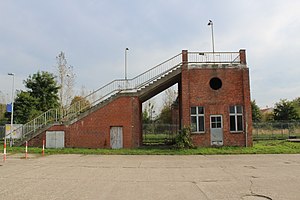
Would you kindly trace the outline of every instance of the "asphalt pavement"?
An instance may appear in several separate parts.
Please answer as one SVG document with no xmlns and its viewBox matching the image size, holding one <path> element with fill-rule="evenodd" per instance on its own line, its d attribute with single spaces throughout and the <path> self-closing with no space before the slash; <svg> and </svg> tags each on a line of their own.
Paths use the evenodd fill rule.
<svg viewBox="0 0 300 200">
<path fill-rule="evenodd" d="M 47 199 L 52 200 L 85 199 L 94 200 L 103 199 L 118 200 L 122 199 L 137 200 L 146 200 L 150 199 L 161 200 L 226 200 L 262 200 L 266 199 L 279 200 L 300 200 L 300 154 L 294 154 L 289 155 L 247 155 L 175 156 L 107 155 L 56 155 L 41 157 L 30 155 L 28 160 L 23 159 L 21 155 L 9 155 L 6 162 L 0 161 L 0 199 L 7 200 L 34 200 Z"/>
</svg>

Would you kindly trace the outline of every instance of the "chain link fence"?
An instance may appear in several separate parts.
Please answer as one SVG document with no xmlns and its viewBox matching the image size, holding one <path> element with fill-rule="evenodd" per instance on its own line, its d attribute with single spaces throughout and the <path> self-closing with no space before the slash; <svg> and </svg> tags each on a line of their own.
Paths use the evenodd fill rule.
<svg viewBox="0 0 300 200">
<path fill-rule="evenodd" d="M 154 124 L 143 124 L 143 144 L 146 145 L 169 145 L 174 144 L 174 140 L 179 131 L 179 127 L 178 125 L 166 124 L 158 124 L 152 123 Z"/>
<path fill-rule="evenodd" d="M 253 129 L 252 133 L 253 137 L 253 140 L 270 140 L 291 139 L 300 138 L 300 121 L 298 122 L 272 122 L 254 123 L 253 125 Z"/>
</svg>

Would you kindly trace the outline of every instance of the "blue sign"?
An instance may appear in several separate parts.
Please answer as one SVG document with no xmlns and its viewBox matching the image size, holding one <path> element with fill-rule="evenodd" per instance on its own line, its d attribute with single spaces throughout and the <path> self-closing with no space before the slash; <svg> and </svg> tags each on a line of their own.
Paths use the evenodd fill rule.
<svg viewBox="0 0 300 200">
<path fill-rule="evenodd" d="M 12 111 L 12 104 L 7 104 L 6 107 L 6 112 L 11 113 Z"/>
</svg>

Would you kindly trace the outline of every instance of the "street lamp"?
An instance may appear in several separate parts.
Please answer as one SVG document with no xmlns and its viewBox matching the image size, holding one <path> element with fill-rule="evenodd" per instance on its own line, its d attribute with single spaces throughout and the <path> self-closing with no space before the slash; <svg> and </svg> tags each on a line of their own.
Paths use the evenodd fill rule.
<svg viewBox="0 0 300 200">
<path fill-rule="evenodd" d="M 215 53 L 214 40 L 213 25 L 213 24 L 212 20 L 209 20 L 208 25 L 209 26 L 211 26 L 212 39 L 212 43 L 213 57 L 213 63 L 215 63 Z"/>
<path fill-rule="evenodd" d="M 129 49 L 130 48 L 126 48 L 125 51 L 125 79 L 127 82 L 127 53 Z"/>
<path fill-rule="evenodd" d="M 212 44 L 213 54 L 215 50 L 214 49 L 214 37 L 213 28 L 213 24 L 212 20 L 209 20 L 208 26 L 211 26 L 212 40 Z"/>
<path fill-rule="evenodd" d="M 11 104 L 11 119 L 10 134 L 10 147 L 12 146 L 12 142 L 13 126 L 13 113 L 14 107 L 13 109 L 14 101 L 14 80 L 15 74 L 13 73 L 8 73 L 8 75 L 13 77 L 12 89 Z M 5 139 L 5 144 L 6 142 L 6 137 Z"/>
</svg>

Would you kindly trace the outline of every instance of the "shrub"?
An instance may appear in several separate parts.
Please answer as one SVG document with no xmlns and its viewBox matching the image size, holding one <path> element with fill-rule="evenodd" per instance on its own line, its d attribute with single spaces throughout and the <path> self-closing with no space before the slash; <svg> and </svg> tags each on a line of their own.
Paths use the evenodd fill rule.
<svg viewBox="0 0 300 200">
<path fill-rule="evenodd" d="M 191 131 L 190 127 L 184 127 L 179 133 L 176 137 L 175 140 L 175 147 L 179 149 L 190 148 L 194 148 L 194 144 L 193 146 L 191 136 Z"/>
</svg>

